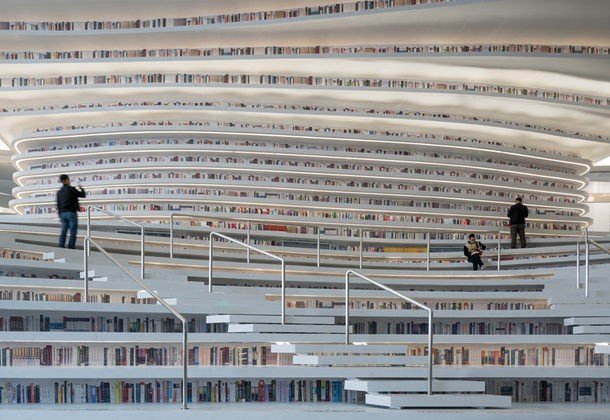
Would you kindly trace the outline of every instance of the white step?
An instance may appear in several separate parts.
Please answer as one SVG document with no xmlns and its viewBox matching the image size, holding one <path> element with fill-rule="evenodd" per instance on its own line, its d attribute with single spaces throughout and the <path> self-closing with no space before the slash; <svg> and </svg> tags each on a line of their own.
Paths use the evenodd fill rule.
<svg viewBox="0 0 610 420">
<path fill-rule="evenodd" d="M 387 344 L 379 345 L 371 344 L 367 345 L 343 344 L 291 344 L 286 343 L 282 344 L 272 344 L 271 351 L 275 353 L 299 354 L 316 353 L 338 353 L 361 354 L 406 354 L 408 350 L 408 346 L 404 344 Z"/>
<path fill-rule="evenodd" d="M 56 263 L 65 263 L 66 261 L 66 259 L 64 258 L 61 258 L 57 259 L 53 259 L 53 262 Z"/>
<path fill-rule="evenodd" d="M 88 273 L 89 273 L 88 276 L 90 278 L 95 277 L 95 270 L 89 270 Z M 84 277 L 85 272 L 84 271 L 80 271 L 82 272 L 79 272 L 79 277 L 82 279 L 84 279 L 85 275 Z"/>
<path fill-rule="evenodd" d="M 92 278 L 91 280 L 97 282 L 106 282 L 108 281 L 108 277 L 94 277 L 96 278 Z"/>
<path fill-rule="evenodd" d="M 583 326 L 577 326 L 573 327 L 573 334 L 610 334 L 610 325 L 601 325 L 603 326 L 595 325 L 585 325 Z"/>
<path fill-rule="evenodd" d="M 360 391 L 371 393 L 383 393 L 388 392 L 399 393 L 422 392 L 427 392 L 428 384 L 427 380 L 414 380 L 410 379 L 398 380 L 369 380 L 354 379 L 345 381 L 345 390 Z M 485 381 L 463 380 L 433 380 L 433 392 L 476 392 L 481 393 L 485 391 Z"/>
<path fill-rule="evenodd" d="M 220 324 L 225 323 L 229 324 L 246 323 L 273 324 L 281 324 L 281 316 L 277 315 L 252 315 L 240 314 L 238 315 L 209 315 L 205 318 L 208 324 Z M 288 315 L 284 318 L 287 324 L 306 324 L 329 325 L 335 325 L 335 316 L 298 316 Z"/>
<path fill-rule="evenodd" d="M 314 334 L 323 333 L 328 333 L 345 334 L 345 327 L 342 325 L 320 325 L 288 324 L 284 325 L 278 324 L 228 324 L 228 333 L 310 333 Z"/>
<path fill-rule="evenodd" d="M 365 397 L 365 404 L 397 409 L 404 408 L 507 408 L 511 408 L 511 397 L 483 394 L 435 394 L 431 395 L 423 394 L 367 394 Z"/>
<path fill-rule="evenodd" d="M 610 325 L 610 317 L 573 317 L 564 319 L 564 326 L 572 326 L 593 325 Z"/>
<path fill-rule="evenodd" d="M 144 290 L 138 290 L 136 294 L 136 298 L 139 299 L 147 299 L 152 298 L 152 296 L 148 291 Z M 158 294 L 158 292 L 157 290 L 153 290 L 154 292 Z"/>
<path fill-rule="evenodd" d="M 427 365 L 428 360 L 428 356 L 398 356 L 376 355 L 372 356 L 364 355 L 360 355 L 338 356 L 334 355 L 326 356 L 297 354 L 293 356 L 293 364 L 298 365 L 320 365 L 324 366 L 347 365 L 354 365 L 365 366 L 380 365 L 405 366 L 409 365 L 418 366 Z"/>
<path fill-rule="evenodd" d="M 595 346 L 594 352 L 596 353 L 603 354 L 610 354 L 610 344 L 608 343 L 596 343 Z"/>
</svg>

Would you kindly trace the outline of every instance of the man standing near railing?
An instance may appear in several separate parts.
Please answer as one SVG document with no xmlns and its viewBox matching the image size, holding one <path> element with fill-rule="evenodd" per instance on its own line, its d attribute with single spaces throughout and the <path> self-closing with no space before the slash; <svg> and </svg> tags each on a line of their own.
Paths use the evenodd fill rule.
<svg viewBox="0 0 610 420">
<path fill-rule="evenodd" d="M 519 236 L 521 248 L 526 248 L 525 227 L 527 218 L 529 214 L 527 206 L 523 205 L 521 197 L 517 197 L 514 205 L 510 207 L 507 215 L 510 220 L 511 248 L 516 248 L 517 235 Z"/>
<path fill-rule="evenodd" d="M 78 189 L 70 185 L 71 183 L 69 176 L 63 173 L 60 177 L 60 182 L 63 184 L 61 189 L 57 191 L 57 212 L 61 222 L 61 231 L 59 239 L 59 248 L 65 248 L 66 234 L 69 229 L 70 235 L 68 248 L 75 249 L 77 232 L 78 229 L 77 214 L 80 208 L 78 198 L 84 198 L 86 194 L 83 188 L 79 185 Z"/>
</svg>

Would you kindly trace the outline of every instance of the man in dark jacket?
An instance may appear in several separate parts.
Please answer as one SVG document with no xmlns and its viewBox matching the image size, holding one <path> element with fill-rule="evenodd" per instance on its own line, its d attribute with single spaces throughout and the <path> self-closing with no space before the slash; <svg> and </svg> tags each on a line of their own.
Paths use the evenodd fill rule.
<svg viewBox="0 0 610 420">
<path fill-rule="evenodd" d="M 59 247 L 64 248 L 65 244 L 67 231 L 70 230 L 70 235 L 68 248 L 75 249 L 77 232 L 78 227 L 77 222 L 77 212 L 80 210 L 78 198 L 84 198 L 86 194 L 83 188 L 79 184 L 79 189 L 72 186 L 68 175 L 62 174 L 60 177 L 60 181 L 63 185 L 61 189 L 57 192 L 57 212 L 62 226 L 59 241 Z"/>
<path fill-rule="evenodd" d="M 523 205 L 521 197 L 517 197 L 514 205 L 510 207 L 507 215 L 510 220 L 511 248 L 516 248 L 517 235 L 519 236 L 521 248 L 526 248 L 525 228 L 526 220 L 525 220 L 529 215 L 527 206 Z"/>
</svg>

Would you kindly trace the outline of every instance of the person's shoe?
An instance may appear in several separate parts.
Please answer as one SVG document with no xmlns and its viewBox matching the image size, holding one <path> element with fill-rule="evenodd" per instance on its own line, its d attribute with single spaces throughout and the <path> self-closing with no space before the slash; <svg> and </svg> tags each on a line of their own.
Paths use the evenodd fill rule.
<svg viewBox="0 0 610 420">
<path fill-rule="evenodd" d="M 480 270 L 485 270 L 486 268 L 486 266 L 485 265 L 481 265 L 480 268 Z"/>
</svg>

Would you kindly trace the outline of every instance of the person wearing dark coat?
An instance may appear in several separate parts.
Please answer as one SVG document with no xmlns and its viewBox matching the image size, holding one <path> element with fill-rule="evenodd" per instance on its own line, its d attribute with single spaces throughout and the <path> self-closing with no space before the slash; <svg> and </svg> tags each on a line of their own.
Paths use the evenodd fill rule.
<svg viewBox="0 0 610 420">
<path fill-rule="evenodd" d="M 475 234 L 469 234 L 468 240 L 464 246 L 464 254 L 467 258 L 469 262 L 473 263 L 473 271 L 481 270 L 485 270 L 485 266 L 481 258 L 483 251 L 487 247 L 479 241 L 476 240 Z"/>
<path fill-rule="evenodd" d="M 78 199 L 86 196 L 84 189 L 79 185 L 78 189 L 70 185 L 71 183 L 69 176 L 63 173 L 60 177 L 60 181 L 63 185 L 58 191 L 56 196 L 57 206 L 57 213 L 61 222 L 61 231 L 59 239 L 59 248 L 65 248 L 66 236 L 69 229 L 70 235 L 68 246 L 69 249 L 75 249 L 78 226 L 78 221 L 77 214 L 80 208 Z"/>
<path fill-rule="evenodd" d="M 510 207 L 507 215 L 509 220 L 511 239 L 511 248 L 516 248 L 517 236 L 519 236 L 521 248 L 526 248 L 526 240 L 525 236 L 526 218 L 528 217 L 529 213 L 527 206 L 523 205 L 521 197 L 517 197 L 514 205 Z"/>
</svg>

